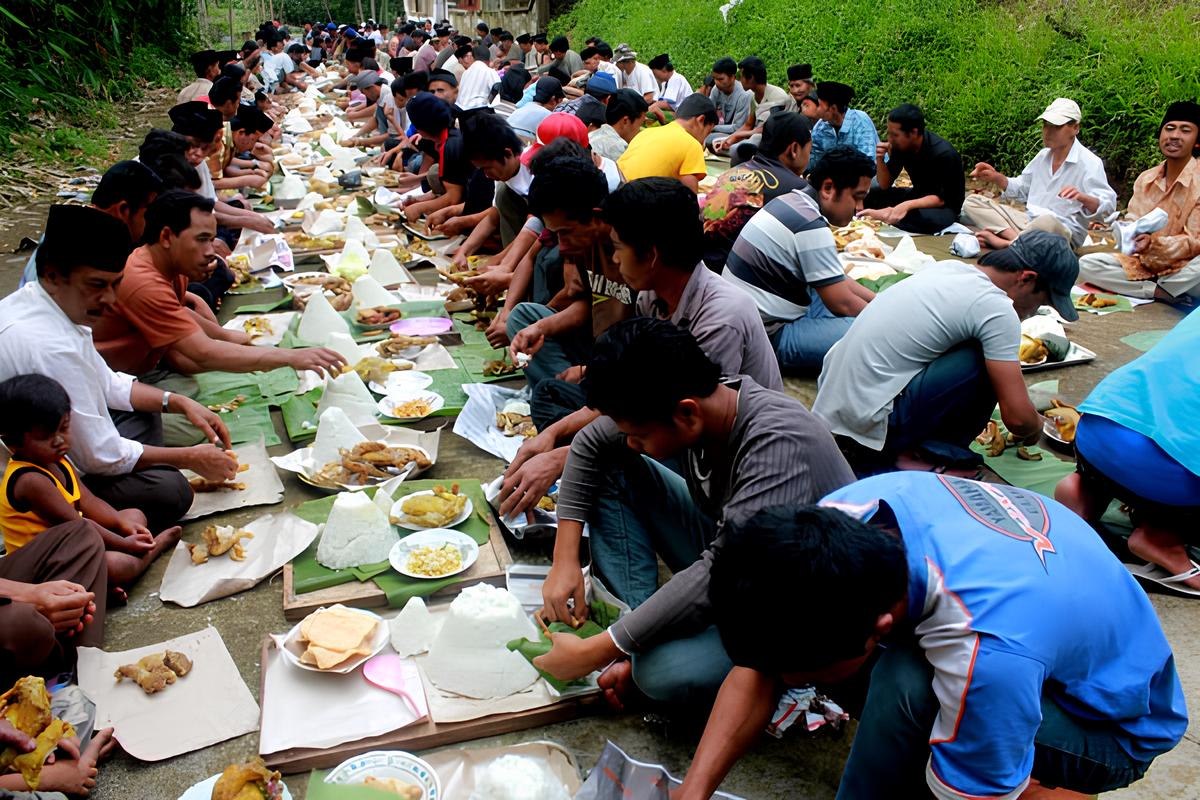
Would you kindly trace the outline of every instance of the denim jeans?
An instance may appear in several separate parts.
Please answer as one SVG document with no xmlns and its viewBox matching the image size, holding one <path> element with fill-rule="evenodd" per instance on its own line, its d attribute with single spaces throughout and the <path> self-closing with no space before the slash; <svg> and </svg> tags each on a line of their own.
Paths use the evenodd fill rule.
<svg viewBox="0 0 1200 800">
<path fill-rule="evenodd" d="M 849 329 L 855 318 L 838 316 L 828 310 L 816 292 L 809 289 L 811 301 L 804 316 L 785 324 L 770 337 L 782 371 L 819 371 L 829 349 L 841 339 Z"/>
<path fill-rule="evenodd" d="M 656 461 L 629 451 L 619 464 L 610 465 L 609 478 L 598 490 L 597 503 L 589 523 L 592 564 L 608 588 L 618 597 L 635 609 L 657 590 L 658 569 L 657 556 L 675 573 L 695 563 L 716 532 L 716 523 L 696 506 L 682 477 Z M 677 704 L 710 703 L 732 666 L 714 626 L 696 635 L 665 641 L 632 658 L 633 678 L 639 689 L 654 701 Z"/>
<path fill-rule="evenodd" d="M 591 332 L 589 327 L 586 333 L 572 332 L 556 337 L 546 337 L 541 347 L 525 368 L 525 376 L 532 389 L 542 382 L 552 379 L 571 366 L 585 363 L 591 348 Z M 510 341 L 523 329 L 556 313 L 548 306 L 525 302 L 517 305 L 509 315 L 506 328 Z"/>
<path fill-rule="evenodd" d="M 929 797 L 925 774 L 930 754 L 929 736 L 940 707 L 932 686 L 933 669 L 915 641 L 885 650 L 872 669 L 866 702 L 837 794 L 838 800 L 864 800 L 883 797 L 910 798 Z M 1132 759 L 1117 742 L 1116 729 L 1103 723 L 1072 717 L 1051 698 L 1042 695 L 1042 722 L 1035 736 L 1035 754 L 1032 776 L 1047 786 L 1094 794 L 1123 787 L 1139 779 L 1150 764 Z"/>
<path fill-rule="evenodd" d="M 997 401 L 978 342 L 972 340 L 953 347 L 929 364 L 914 377 L 895 400 L 889 418 L 885 452 L 895 454 L 931 443 L 945 444 L 965 449 L 988 423 Z"/>
</svg>

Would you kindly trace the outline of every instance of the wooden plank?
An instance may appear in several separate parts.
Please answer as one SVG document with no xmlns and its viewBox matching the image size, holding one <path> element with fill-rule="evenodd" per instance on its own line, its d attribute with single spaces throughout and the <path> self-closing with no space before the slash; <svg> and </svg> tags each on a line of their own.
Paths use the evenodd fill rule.
<svg viewBox="0 0 1200 800">
<path fill-rule="evenodd" d="M 571 697 L 540 708 L 517 712 L 493 715 L 463 722 L 437 724 L 430 720 L 379 736 L 345 743 L 324 749 L 294 748 L 263 756 L 268 767 L 288 774 L 332 767 L 353 756 L 376 749 L 397 749 L 414 752 L 566 721 L 599 712 L 603 707 L 602 693 L 597 692 L 586 695 Z M 270 653 L 271 640 L 265 637 L 262 647 L 260 664 L 266 665 Z M 266 670 L 262 669 L 259 698 L 264 696 Z"/>
<path fill-rule="evenodd" d="M 285 565 L 283 576 L 283 608 L 285 619 L 292 621 L 301 619 L 321 607 L 339 603 L 347 606 L 368 609 L 383 608 L 387 606 L 386 594 L 372 581 L 361 582 L 355 581 L 322 590 L 300 594 L 295 594 L 293 569 L 290 563 Z M 505 584 L 507 567 L 512 564 L 512 558 L 494 515 L 488 509 L 489 541 L 481 547 L 478 560 L 464 575 L 464 580 L 433 593 L 431 597 L 454 596 L 465 587 L 481 583 L 488 583 L 503 588 Z"/>
</svg>

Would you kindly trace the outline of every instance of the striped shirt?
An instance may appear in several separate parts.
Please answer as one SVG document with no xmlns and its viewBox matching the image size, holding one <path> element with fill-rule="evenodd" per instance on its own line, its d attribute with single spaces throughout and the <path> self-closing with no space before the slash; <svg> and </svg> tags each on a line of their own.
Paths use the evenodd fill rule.
<svg viewBox="0 0 1200 800">
<path fill-rule="evenodd" d="M 724 523 L 744 521 L 762 509 L 776 506 L 812 504 L 825 494 L 852 483 L 854 476 L 826 427 L 795 398 L 762 387 L 742 375 L 727 384 L 738 391 L 737 411 L 727 446 L 718 452 L 687 451 L 680 459 L 691 496 L 701 511 L 717 522 L 716 537 L 695 564 L 676 574 L 647 601 L 609 628 L 615 642 L 625 652 L 637 652 L 668 636 L 675 638 L 698 632 L 709 625 L 708 587 L 711 564 L 719 551 Z M 601 417 L 582 430 L 573 440 L 560 484 L 558 512 L 560 518 L 586 522 L 595 507 L 596 487 L 605 482 L 605 476 L 628 452 L 623 436 L 612 418 Z"/>
<path fill-rule="evenodd" d="M 810 302 L 809 289 L 834 284 L 846 279 L 832 233 L 816 202 L 802 190 L 797 189 L 770 201 L 746 223 L 735 241 L 728 257 L 723 275 L 735 285 L 747 292 L 755 302 L 769 332 L 804 315 Z"/>
</svg>

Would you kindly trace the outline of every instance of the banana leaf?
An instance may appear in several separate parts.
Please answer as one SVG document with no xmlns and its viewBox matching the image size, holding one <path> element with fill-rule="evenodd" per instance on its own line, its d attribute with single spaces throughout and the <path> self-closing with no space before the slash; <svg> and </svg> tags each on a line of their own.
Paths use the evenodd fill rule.
<svg viewBox="0 0 1200 800">
<path fill-rule="evenodd" d="M 534 659 L 549 652 L 553 646 L 548 633 L 569 633 L 584 639 L 603 633 L 605 629 L 592 620 L 587 620 L 578 628 L 573 628 L 568 624 L 560 622 L 551 623 L 541 634 L 538 641 L 531 641 L 524 637 L 510 641 L 506 646 L 509 650 L 518 653 L 527 659 L 544 679 L 560 693 L 574 686 L 586 685 L 586 680 L 561 681 L 535 665 Z M 608 606 L 614 613 L 617 609 Z"/>
</svg>

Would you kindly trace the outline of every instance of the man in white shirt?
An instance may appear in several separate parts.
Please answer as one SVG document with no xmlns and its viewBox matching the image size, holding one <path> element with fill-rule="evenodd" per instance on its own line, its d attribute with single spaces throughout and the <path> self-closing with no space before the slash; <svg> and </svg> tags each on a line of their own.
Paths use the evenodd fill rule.
<svg viewBox="0 0 1200 800">
<path fill-rule="evenodd" d="M 626 44 L 619 44 L 614 53 L 614 61 L 620 72 L 618 83 L 618 89 L 627 88 L 633 89 L 643 96 L 647 103 L 654 103 L 658 88 L 658 82 L 648 66 L 637 61 L 637 53 Z"/>
<path fill-rule="evenodd" d="M 467 66 L 459 78 L 459 88 L 457 104 L 464 111 L 485 107 L 489 104 L 492 87 L 500 80 L 498 73 L 490 65 L 490 50 L 482 45 L 475 45 L 470 52 L 470 56 L 459 60 Z"/>
<path fill-rule="evenodd" d="M 979 162 L 970 176 L 998 185 L 1003 191 L 1001 198 L 1026 203 L 1026 210 L 1022 211 L 979 194 L 968 195 L 962 207 L 961 221 L 979 230 L 977 237 L 983 246 L 995 249 L 1007 247 L 1026 229 L 1042 229 L 1064 236 L 1077 248 L 1085 242 L 1089 223 L 1102 221 L 1116 210 L 1116 194 L 1108 183 L 1102 160 L 1078 141 L 1081 113 L 1079 106 L 1068 98 L 1056 98 L 1041 115 L 1043 148 L 1017 177 L 1006 177 L 988 163 Z"/>
<path fill-rule="evenodd" d="M 752 94 L 751 112 L 742 127 L 717 143 L 714 149 L 719 152 L 726 151 L 739 142 L 746 141 L 756 146 L 760 143 L 764 124 L 774 110 L 779 109 L 785 112 L 797 110 L 797 104 L 790 94 L 781 88 L 768 83 L 765 63 L 759 58 L 752 56 L 744 59 L 738 64 L 741 74 L 741 83 L 744 89 Z"/>
<path fill-rule="evenodd" d="M 671 108 L 675 108 L 684 99 L 693 93 L 692 88 L 687 80 L 680 74 L 676 72 L 668 54 L 660 54 L 648 62 L 648 66 L 657 81 L 657 89 L 655 93 L 655 100 L 667 103 Z"/>
<path fill-rule="evenodd" d="M 93 346 L 91 327 L 112 303 L 132 244 L 126 226 L 119 220 L 91 207 L 52 205 L 37 259 L 38 279 L 0 301 L 0 381 L 21 374 L 41 374 L 59 381 L 70 397 L 72 441 L 69 456 L 92 492 L 116 507 L 142 509 L 153 531 L 173 525 L 192 505 L 192 489 L 178 469 L 187 468 L 212 481 L 235 478 L 238 462 L 224 451 L 230 447 L 229 433 L 217 415 L 193 400 L 137 382 L 131 376 L 112 371 Z M 213 444 L 174 448 L 161 447 L 161 413 L 183 413 Z M 109 409 L 126 412 L 120 429 L 114 422 Z"/>
</svg>

